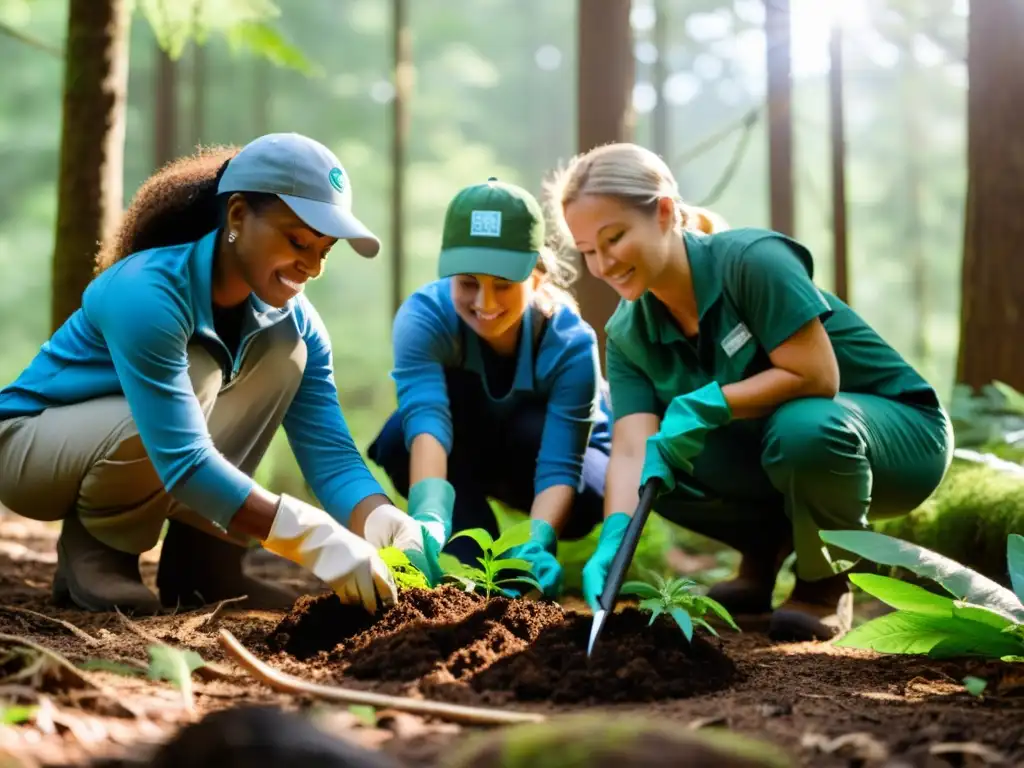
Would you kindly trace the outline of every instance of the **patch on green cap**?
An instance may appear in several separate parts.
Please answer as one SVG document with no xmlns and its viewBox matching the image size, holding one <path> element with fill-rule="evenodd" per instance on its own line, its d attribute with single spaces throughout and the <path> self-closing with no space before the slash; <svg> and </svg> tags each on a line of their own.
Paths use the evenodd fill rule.
<svg viewBox="0 0 1024 768">
<path fill-rule="evenodd" d="M 500 182 L 492 177 L 488 182 L 463 188 L 451 201 L 446 212 L 439 263 L 439 276 L 443 278 L 459 274 L 486 274 L 517 282 L 525 281 L 535 268 L 545 237 L 545 227 L 541 205 L 527 190 L 512 184 Z"/>
</svg>

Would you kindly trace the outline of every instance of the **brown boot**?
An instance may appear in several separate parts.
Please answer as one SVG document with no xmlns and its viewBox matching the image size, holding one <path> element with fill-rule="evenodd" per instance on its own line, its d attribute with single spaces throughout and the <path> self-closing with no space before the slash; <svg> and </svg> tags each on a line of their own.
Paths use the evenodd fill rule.
<svg viewBox="0 0 1024 768">
<path fill-rule="evenodd" d="M 833 638 L 838 634 L 849 630 L 852 620 L 852 593 L 849 589 L 848 574 L 842 573 L 814 582 L 806 581 L 798 578 L 791 595 L 772 615 L 769 628 L 769 638 L 783 642 L 825 641 Z"/>
<path fill-rule="evenodd" d="M 245 595 L 248 599 L 239 603 L 237 607 L 262 610 L 289 610 L 301 594 L 299 591 L 250 577 L 244 573 L 243 561 L 248 549 L 171 519 L 164 539 L 157 576 L 157 586 L 164 606 L 195 607 Z"/>
<path fill-rule="evenodd" d="M 161 611 L 160 602 L 151 590 L 143 584 L 138 567 L 139 556 L 114 549 L 97 540 L 86 530 L 76 512 L 64 519 L 57 547 L 57 567 L 53 582 L 52 594 L 53 602 L 60 606 L 74 605 L 87 611 L 99 612 L 112 611 L 116 608 L 128 614 L 152 614 Z"/>
<path fill-rule="evenodd" d="M 778 571 L 784 561 L 790 547 L 788 540 L 782 541 L 770 538 L 763 547 L 741 550 L 742 557 L 737 576 L 730 580 L 720 582 L 712 586 L 708 592 L 708 596 L 720 603 L 734 616 L 754 616 L 771 613 L 771 602 Z"/>
</svg>

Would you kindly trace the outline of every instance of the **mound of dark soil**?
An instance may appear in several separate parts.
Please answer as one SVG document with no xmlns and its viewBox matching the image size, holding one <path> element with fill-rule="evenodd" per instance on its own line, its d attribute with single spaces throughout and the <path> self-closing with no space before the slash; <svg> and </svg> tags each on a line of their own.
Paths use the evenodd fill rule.
<svg viewBox="0 0 1024 768">
<path fill-rule="evenodd" d="M 593 617 L 562 609 L 558 604 L 496 597 L 488 601 L 449 585 L 435 590 L 410 589 L 402 592 L 399 603 L 374 622 L 360 607 L 345 607 L 332 594 L 302 598 L 268 638 L 268 645 L 303 660 L 316 656 L 317 666 L 328 665 L 337 677 L 410 683 L 431 697 L 463 701 L 508 697 L 564 703 L 645 701 L 688 697 L 722 689 L 738 681 L 738 670 L 714 639 L 698 632 L 690 644 L 671 620 L 663 617 L 648 628 L 648 615 L 630 608 L 610 616 L 591 658 L 585 654 Z"/>
</svg>

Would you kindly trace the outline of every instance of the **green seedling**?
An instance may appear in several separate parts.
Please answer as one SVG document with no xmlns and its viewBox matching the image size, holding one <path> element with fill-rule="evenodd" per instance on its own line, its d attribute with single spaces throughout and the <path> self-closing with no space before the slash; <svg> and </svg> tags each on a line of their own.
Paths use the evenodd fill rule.
<svg viewBox="0 0 1024 768">
<path fill-rule="evenodd" d="M 651 573 L 649 582 L 641 581 L 630 581 L 623 584 L 619 594 L 635 596 L 641 598 L 638 608 L 651 613 L 650 625 L 662 614 L 667 614 L 676 622 L 688 641 L 692 640 L 694 625 L 700 626 L 717 636 L 717 632 L 704 618 L 709 610 L 737 631 L 741 631 L 726 608 L 716 601 L 706 596 L 692 592 L 693 588 L 699 585 L 694 580 L 682 577 L 667 579 L 656 573 Z"/>
<path fill-rule="evenodd" d="M 394 578 L 396 585 L 400 590 L 414 588 L 431 589 L 426 576 L 411 562 L 405 553 L 394 547 L 382 547 L 378 552 L 380 556 L 389 569 Z"/>
<path fill-rule="evenodd" d="M 528 561 L 517 558 L 502 558 L 503 554 L 528 542 L 531 534 L 531 522 L 527 520 L 508 529 L 495 540 L 485 529 L 477 528 L 464 530 L 452 536 L 451 541 L 463 536 L 470 538 L 479 544 L 484 554 L 476 559 L 480 564 L 479 568 L 463 563 L 456 558 L 443 554 L 440 559 L 441 567 L 446 576 L 463 584 L 468 592 L 482 589 L 488 601 L 493 593 L 504 592 L 502 585 L 518 582 L 525 582 L 539 590 L 543 588 L 529 574 L 532 566 Z M 515 572 L 514 576 L 498 578 L 508 572 Z"/>
<path fill-rule="evenodd" d="M 935 582 L 952 596 L 941 595 L 892 577 L 874 574 L 850 574 L 850 581 L 865 592 L 893 607 L 896 611 L 868 621 L 836 641 L 837 646 L 867 649 L 890 654 L 918 654 L 938 658 L 973 656 L 1015 661 L 1024 654 L 1024 537 L 1012 533 L 1008 539 L 1007 556 L 1013 591 L 947 557 L 928 549 L 887 535 L 869 531 L 822 531 L 819 536 L 827 543 L 882 565 L 902 568 Z"/>
</svg>

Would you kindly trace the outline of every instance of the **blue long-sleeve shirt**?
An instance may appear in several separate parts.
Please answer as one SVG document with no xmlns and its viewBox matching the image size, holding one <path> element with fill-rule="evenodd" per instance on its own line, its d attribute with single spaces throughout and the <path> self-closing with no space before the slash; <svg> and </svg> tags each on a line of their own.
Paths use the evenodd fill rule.
<svg viewBox="0 0 1024 768">
<path fill-rule="evenodd" d="M 533 333 L 521 332 L 512 387 L 504 397 L 494 397 L 485 384 L 488 405 L 498 414 L 513 411 L 525 396 L 539 396 L 548 402 L 534 484 L 535 495 L 556 484 L 580 488 L 585 450 L 589 444 L 609 449 L 609 406 L 604 398 L 595 332 L 577 313 L 559 306 L 550 318 L 535 355 Z M 487 384 L 481 340 L 458 317 L 451 296 L 450 277 L 432 282 L 415 291 L 402 305 L 395 319 L 393 330 L 394 366 L 392 373 L 407 448 L 418 434 L 432 434 L 449 453 L 453 442 L 452 420 L 444 370 L 461 369 L 479 374 Z M 534 309 L 529 309 L 523 320 L 524 329 L 532 328 Z"/>
<path fill-rule="evenodd" d="M 126 398 L 145 449 L 167 492 L 224 530 L 253 488 L 255 481 L 228 461 L 215 447 L 189 377 L 186 347 L 196 335 L 221 345 L 234 366 L 224 374 L 227 382 L 237 375 L 251 340 L 278 323 L 294 323 L 307 349 L 307 360 L 300 385 L 282 423 L 301 470 L 327 513 L 345 523 L 359 500 L 383 491 L 363 461 L 343 417 L 334 380 L 331 344 L 321 319 L 309 300 L 301 294 L 279 310 L 250 295 L 237 356 L 232 356 L 214 331 L 211 288 L 216 230 L 191 244 L 150 249 L 130 256 L 103 271 L 85 290 L 81 307 L 51 337 L 19 377 L 0 392 L 0 420 L 39 413 L 46 409 L 121 393 Z"/>
</svg>

